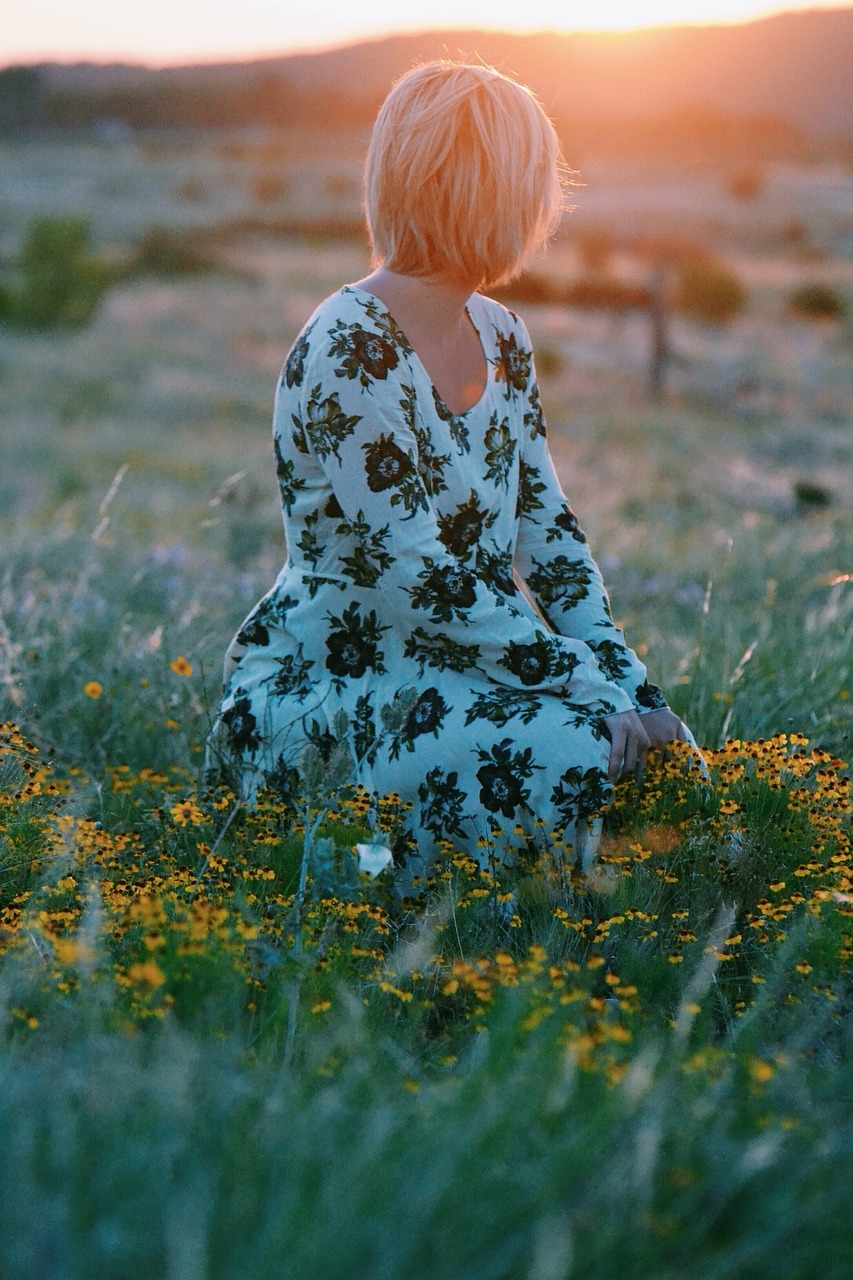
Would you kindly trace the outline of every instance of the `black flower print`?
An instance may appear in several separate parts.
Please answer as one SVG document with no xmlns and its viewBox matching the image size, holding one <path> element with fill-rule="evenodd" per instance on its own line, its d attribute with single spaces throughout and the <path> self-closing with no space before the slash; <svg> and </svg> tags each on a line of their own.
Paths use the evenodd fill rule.
<svg viewBox="0 0 853 1280">
<path fill-rule="evenodd" d="M 466 727 L 478 720 L 484 719 L 499 727 L 504 727 L 511 719 L 519 718 L 523 724 L 529 724 L 535 720 L 542 707 L 542 700 L 540 696 L 531 692 L 510 689 L 496 685 L 492 690 L 479 694 L 468 709 L 465 722 Z"/>
<path fill-rule="evenodd" d="M 481 804 L 491 812 L 501 812 L 505 818 L 513 818 L 518 808 L 526 808 L 530 793 L 523 785 L 524 781 L 530 778 L 534 770 L 544 767 L 533 764 L 531 748 L 527 748 L 522 752 L 512 752 L 513 740 L 507 737 L 489 751 L 481 749 L 476 753 L 483 763 L 476 776 L 481 785 L 479 796 Z"/>
<path fill-rule="evenodd" d="M 336 534 L 354 539 L 356 544 L 351 555 L 340 555 L 341 567 L 357 586 L 374 587 L 383 573 L 394 563 L 394 556 L 385 548 L 391 532 L 388 525 L 374 530 L 366 520 L 363 511 L 359 510 L 351 522 L 343 517 L 337 526 Z"/>
<path fill-rule="evenodd" d="M 436 496 L 445 491 L 447 486 L 444 476 L 445 470 L 450 461 L 450 455 L 446 453 L 437 453 L 429 434 L 414 425 L 412 429 L 416 441 L 418 452 L 418 471 L 427 493 L 431 496 Z"/>
<path fill-rule="evenodd" d="M 424 557 L 425 569 L 417 575 L 422 585 L 409 589 L 414 608 L 431 610 L 433 620 L 447 622 L 454 618 L 462 618 L 476 600 L 475 578 L 471 572 L 457 565 L 436 565 L 431 559 Z"/>
<path fill-rule="evenodd" d="M 600 814 L 610 801 L 613 789 L 606 777 L 597 767 L 584 770 L 579 766 L 572 766 L 562 774 L 551 795 L 551 802 L 560 814 L 564 826 L 570 828 L 578 821 L 589 822 Z"/>
<path fill-rule="evenodd" d="M 265 776 L 265 785 L 267 789 L 286 802 L 291 802 L 298 798 L 302 789 L 302 783 L 298 769 L 281 753 L 275 763 Z"/>
<path fill-rule="evenodd" d="M 447 424 L 449 433 L 459 455 L 462 456 L 470 453 L 470 433 L 463 415 L 453 415 L 438 394 L 434 387 L 432 387 L 433 404 L 438 417 Z"/>
<path fill-rule="evenodd" d="M 430 733 L 437 737 L 440 728 L 450 708 L 435 687 L 430 687 L 420 694 L 409 715 L 404 732 L 408 738 L 413 739 L 423 734 Z"/>
<path fill-rule="evenodd" d="M 510 400 L 517 394 L 526 391 L 531 369 L 531 352 L 519 347 L 514 332 L 507 335 L 496 328 L 495 332 L 499 355 L 495 363 L 495 380 L 505 382 L 505 399 Z"/>
<path fill-rule="evenodd" d="M 523 417 L 523 425 L 531 441 L 535 441 L 539 437 L 546 437 L 546 428 L 544 416 L 541 404 L 538 386 L 534 380 L 530 385 L 527 400 L 527 405 Z"/>
<path fill-rule="evenodd" d="M 519 594 L 512 575 L 512 552 L 493 552 L 481 545 L 477 548 L 476 563 L 478 573 L 483 582 L 502 596 L 510 597 Z"/>
<path fill-rule="evenodd" d="M 252 710 L 252 704 L 245 690 L 238 687 L 234 692 L 232 704 L 221 713 L 221 720 L 224 725 L 231 750 L 236 754 L 247 753 L 254 756 L 261 744 L 256 717 Z"/>
<path fill-rule="evenodd" d="M 306 417 L 301 420 L 294 414 L 293 421 L 297 430 L 302 430 L 310 442 L 318 458 L 324 460 L 332 453 L 340 463 L 340 447 L 351 434 L 361 419 L 359 415 L 347 415 L 343 411 L 337 394 L 323 396 L 323 384 L 317 384 L 312 390 L 307 402 Z"/>
<path fill-rule="evenodd" d="M 645 710 L 653 710 L 666 709 L 667 705 L 665 697 L 661 689 L 657 686 L 650 683 L 647 680 L 636 686 L 634 693 L 634 700 L 637 706 Z"/>
<path fill-rule="evenodd" d="M 404 653 L 406 657 L 412 658 L 420 664 L 419 673 L 422 677 L 427 666 L 442 672 L 446 670 L 460 673 L 476 671 L 480 651 L 479 646 L 475 644 L 463 644 L 450 638 L 442 633 L 430 634 L 420 627 L 415 627 L 406 640 Z"/>
<path fill-rule="evenodd" d="M 417 511 L 428 507 L 427 493 L 411 457 L 397 445 L 392 436 L 381 434 L 378 439 L 361 445 L 366 455 L 364 464 L 368 487 L 373 493 L 381 493 L 389 489 L 395 490 L 390 498 L 391 506 L 402 505 L 407 513 L 405 520 L 413 519 Z"/>
<path fill-rule="evenodd" d="M 369 489 L 373 492 L 381 492 L 389 488 L 399 486 L 405 477 L 413 471 L 414 465 L 411 458 L 398 446 L 390 435 L 381 434 L 377 440 L 362 446 L 366 454 L 364 465 Z"/>
<path fill-rule="evenodd" d="M 307 565 L 313 568 L 320 562 L 325 550 L 325 544 L 321 541 L 317 531 L 317 526 L 320 519 L 320 513 L 318 509 L 305 516 L 304 526 L 297 544 Z"/>
<path fill-rule="evenodd" d="M 398 402 L 402 415 L 402 420 L 408 430 L 419 437 L 419 444 L 422 439 L 431 448 L 431 441 L 428 434 L 418 427 L 417 397 L 414 387 L 403 383 L 401 387 L 402 394 Z"/>
<path fill-rule="evenodd" d="M 286 513 L 290 515 L 298 493 L 305 489 L 305 480 L 296 474 L 296 465 L 294 460 L 283 456 L 279 439 L 275 437 L 274 442 L 274 451 L 276 463 L 276 471 L 282 505 Z"/>
<path fill-rule="evenodd" d="M 276 594 L 262 599 L 244 622 L 236 638 L 236 643 L 244 647 L 267 647 L 271 642 L 271 630 L 285 625 L 288 612 L 296 605 L 297 601 L 293 596 Z"/>
<path fill-rule="evenodd" d="M 536 567 L 527 577 L 528 584 L 537 598 L 546 606 L 558 603 L 564 609 L 571 608 L 589 595 L 589 586 L 595 574 L 594 568 L 587 562 L 576 560 L 570 560 L 564 555 L 558 555 L 548 563 L 542 564 L 534 560 Z"/>
<path fill-rule="evenodd" d="M 268 627 L 256 612 L 245 621 L 236 638 L 236 643 L 244 647 L 256 646 L 265 648 L 270 642 L 270 636 Z"/>
<path fill-rule="evenodd" d="M 338 377 L 357 378 L 363 387 L 369 388 L 372 382 L 386 379 L 390 371 L 396 369 L 399 361 L 398 351 L 393 343 L 383 334 L 365 329 L 359 325 L 347 325 L 342 322 L 328 333 L 333 340 L 328 352 L 330 357 L 335 357 L 339 362 L 335 371 Z"/>
<path fill-rule="evenodd" d="M 579 662 L 575 655 L 562 649 L 553 641 L 540 634 L 534 643 L 525 646 L 511 641 L 499 663 L 518 677 L 521 682 L 526 685 L 540 684 L 550 679 L 570 677 Z"/>
<path fill-rule="evenodd" d="M 389 630 L 390 626 L 381 626 L 373 609 L 362 619 L 357 603 L 352 603 L 341 617 L 329 616 L 329 622 L 332 629 L 325 642 L 328 650 L 325 665 L 336 677 L 361 678 L 369 668 L 377 673 L 385 673 L 384 655 L 378 647 L 382 632 Z"/>
<path fill-rule="evenodd" d="M 271 684 L 271 693 L 278 698 L 295 697 L 301 702 L 311 690 L 311 671 L 315 664 L 312 659 L 306 660 L 301 656 L 288 655 L 276 658 L 276 670 L 266 681 Z"/>
<path fill-rule="evenodd" d="M 337 744 L 335 736 L 326 725 L 322 724 L 317 719 L 312 719 L 309 725 L 305 726 L 305 739 L 307 743 L 316 748 L 324 762 L 328 762 Z"/>
<path fill-rule="evenodd" d="M 517 442 L 512 438 L 507 419 L 498 422 L 498 416 L 495 412 L 490 421 L 490 425 L 485 435 L 486 453 L 485 457 L 487 464 L 485 474 L 496 486 L 508 489 L 508 481 Z"/>
<path fill-rule="evenodd" d="M 477 493 L 472 489 L 466 502 L 457 506 L 453 514 L 446 514 L 439 517 L 440 537 L 445 546 L 458 558 L 464 558 L 479 541 L 484 527 L 488 528 L 493 522 L 486 510 L 480 507 Z"/>
<path fill-rule="evenodd" d="M 545 507 L 540 495 L 546 492 L 547 486 L 542 482 L 539 470 L 522 459 L 519 468 L 519 482 L 516 513 L 517 518 L 530 515 L 534 510 L 541 510 Z"/>
<path fill-rule="evenodd" d="M 293 429 L 291 433 L 291 441 L 293 446 L 297 453 L 307 456 L 311 454 L 303 422 L 295 413 L 292 417 Z"/>
<path fill-rule="evenodd" d="M 422 692 L 418 697 L 410 712 L 405 725 L 398 739 L 393 742 L 390 753 L 392 759 L 397 758 L 401 742 L 408 751 L 414 751 L 414 740 L 426 733 L 438 738 L 443 723 L 448 713 L 452 710 L 435 687 L 430 687 Z"/>
<path fill-rule="evenodd" d="M 418 788 L 418 796 L 420 803 L 420 819 L 424 826 L 436 836 L 464 836 L 463 820 L 464 808 L 467 797 L 465 792 L 458 786 L 459 776 L 457 771 L 445 772 L 437 765 L 428 772 Z"/>
<path fill-rule="evenodd" d="M 460 417 L 451 417 L 448 422 L 448 427 L 451 438 L 457 450 L 458 455 L 461 456 L 470 453 L 470 434 L 464 420 Z"/>
<path fill-rule="evenodd" d="M 588 643 L 594 654 L 598 664 L 607 677 L 616 684 L 627 675 L 630 666 L 624 647 L 611 640 L 600 640 L 590 639 Z"/>
<path fill-rule="evenodd" d="M 372 695 L 360 695 L 356 701 L 355 710 L 353 718 L 353 744 L 357 760 L 362 760 L 369 764 L 375 760 L 378 741 L 378 736 L 375 714 L 372 701 Z"/>
<path fill-rule="evenodd" d="M 345 515 L 336 495 L 332 493 L 324 504 L 323 509 L 324 514 L 330 519 L 339 519 Z"/>
<path fill-rule="evenodd" d="M 567 503 L 563 503 L 559 511 L 554 518 L 552 525 L 547 529 L 546 542 L 550 543 L 556 540 L 561 540 L 564 534 L 568 534 L 572 539 L 582 545 L 586 545 L 587 539 L 578 524 L 577 518 Z"/>
<path fill-rule="evenodd" d="M 569 713 L 566 718 L 564 724 L 576 728 L 586 727 L 594 739 L 599 741 L 605 738 L 610 741 L 609 731 L 603 722 L 603 718 L 614 713 L 616 708 L 613 703 L 605 699 L 599 699 L 592 702 L 580 704 L 567 699 L 563 704 L 564 710 Z"/>
<path fill-rule="evenodd" d="M 309 353 L 309 343 L 308 339 L 313 326 L 310 326 L 296 341 L 290 351 L 283 370 L 281 382 L 288 388 L 301 387 L 304 376 L 305 362 Z"/>
<path fill-rule="evenodd" d="M 547 679 L 550 673 L 552 653 L 551 647 L 545 638 L 541 636 L 532 644 L 523 645 L 511 642 L 500 661 L 501 665 L 517 676 L 524 685 L 540 684 Z"/>
<path fill-rule="evenodd" d="M 380 333 L 382 337 L 406 356 L 413 354 L 412 349 L 407 340 L 403 331 L 394 319 L 377 298 L 369 295 L 362 299 L 358 299 L 358 304 L 366 316 Z"/>
</svg>

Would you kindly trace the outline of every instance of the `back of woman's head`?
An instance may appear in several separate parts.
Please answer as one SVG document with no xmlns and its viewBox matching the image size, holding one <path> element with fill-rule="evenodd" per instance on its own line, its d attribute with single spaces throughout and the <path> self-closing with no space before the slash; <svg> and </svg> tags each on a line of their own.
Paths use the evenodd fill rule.
<svg viewBox="0 0 853 1280">
<path fill-rule="evenodd" d="M 410 70 L 392 88 L 377 117 L 368 153 L 365 176 L 366 209 L 375 262 L 402 274 L 425 276 L 446 272 L 473 286 L 489 286 L 516 275 L 530 254 L 545 243 L 558 221 L 562 206 L 561 156 L 553 127 L 532 92 L 490 67 L 434 61 Z"/>
</svg>

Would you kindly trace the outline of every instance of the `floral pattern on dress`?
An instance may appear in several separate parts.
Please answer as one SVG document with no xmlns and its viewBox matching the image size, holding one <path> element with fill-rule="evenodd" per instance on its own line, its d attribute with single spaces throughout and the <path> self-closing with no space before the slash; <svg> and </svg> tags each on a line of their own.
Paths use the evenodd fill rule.
<svg viewBox="0 0 853 1280">
<path fill-rule="evenodd" d="M 516 314 L 476 293 L 467 312 L 480 338 L 489 371 L 483 396 L 466 414 L 450 413 L 400 327 L 377 298 L 357 286 L 345 286 L 319 306 L 287 356 L 277 392 L 274 416 L 274 454 L 288 554 L 277 582 L 244 621 L 227 652 L 224 696 L 209 744 L 209 760 L 236 774 L 247 798 L 262 784 L 291 794 L 300 753 L 309 741 L 326 750 L 335 713 L 343 707 L 350 721 L 358 781 L 379 794 L 394 791 L 410 804 L 410 844 L 427 860 L 440 839 L 449 839 L 481 860 L 495 824 L 505 827 L 504 854 L 544 829 L 559 828 L 568 842 L 580 844 L 612 794 L 607 772 L 609 745 L 602 718 L 616 711 L 658 709 L 667 703 L 614 622 L 601 576 L 552 467 L 528 332 Z M 406 689 L 414 696 L 402 730 L 387 734 L 380 712 Z"/>
</svg>

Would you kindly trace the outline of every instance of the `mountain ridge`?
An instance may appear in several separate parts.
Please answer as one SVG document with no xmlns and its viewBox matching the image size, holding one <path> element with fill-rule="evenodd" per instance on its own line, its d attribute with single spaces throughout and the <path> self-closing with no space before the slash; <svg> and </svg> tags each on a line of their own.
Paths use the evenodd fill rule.
<svg viewBox="0 0 853 1280">
<path fill-rule="evenodd" d="M 466 29 L 397 34 L 320 51 L 305 51 L 241 61 L 152 68 L 140 64 L 46 63 L 0 72 L 0 88 L 11 72 L 31 71 L 37 78 L 42 102 L 74 103 L 84 115 L 101 103 L 121 119 L 121 95 L 164 94 L 163 123 L 181 123 L 180 102 L 205 94 L 214 106 L 209 122 L 223 124 L 230 110 L 237 123 L 287 123 L 289 107 L 299 106 L 302 115 L 327 98 L 353 109 L 347 119 L 370 118 L 393 79 L 414 63 L 439 56 L 483 60 L 504 69 L 532 87 L 550 112 L 559 117 L 604 115 L 634 120 L 692 108 L 733 116 L 772 117 L 813 135 L 841 137 L 853 133 L 853 98 L 849 86 L 853 54 L 853 8 L 778 14 L 749 23 L 653 28 L 626 32 L 514 33 Z"/>
</svg>

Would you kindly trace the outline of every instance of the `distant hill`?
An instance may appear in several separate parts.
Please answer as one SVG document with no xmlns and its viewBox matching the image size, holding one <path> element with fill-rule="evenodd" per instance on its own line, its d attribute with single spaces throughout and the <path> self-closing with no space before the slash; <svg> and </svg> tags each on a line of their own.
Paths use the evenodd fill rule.
<svg viewBox="0 0 853 1280">
<path fill-rule="evenodd" d="M 480 31 L 431 32 L 369 41 L 338 49 L 248 62 L 155 70 L 139 66 L 46 64 L 0 72 L 0 123 L 10 127 L 79 126 L 105 119 L 123 121 L 133 127 L 220 127 L 247 125 L 340 127 L 369 123 L 393 78 L 417 61 L 442 56 L 482 59 L 510 72 L 533 87 L 566 134 L 576 133 L 579 145 L 618 149 L 621 134 L 626 146 L 636 145 L 638 128 L 654 140 L 655 132 L 699 150 L 746 120 L 749 124 L 740 144 L 784 152 L 813 139 L 849 139 L 853 133 L 853 9 L 784 14 L 742 25 L 657 29 L 619 34 L 545 32 L 527 35 Z"/>
</svg>

